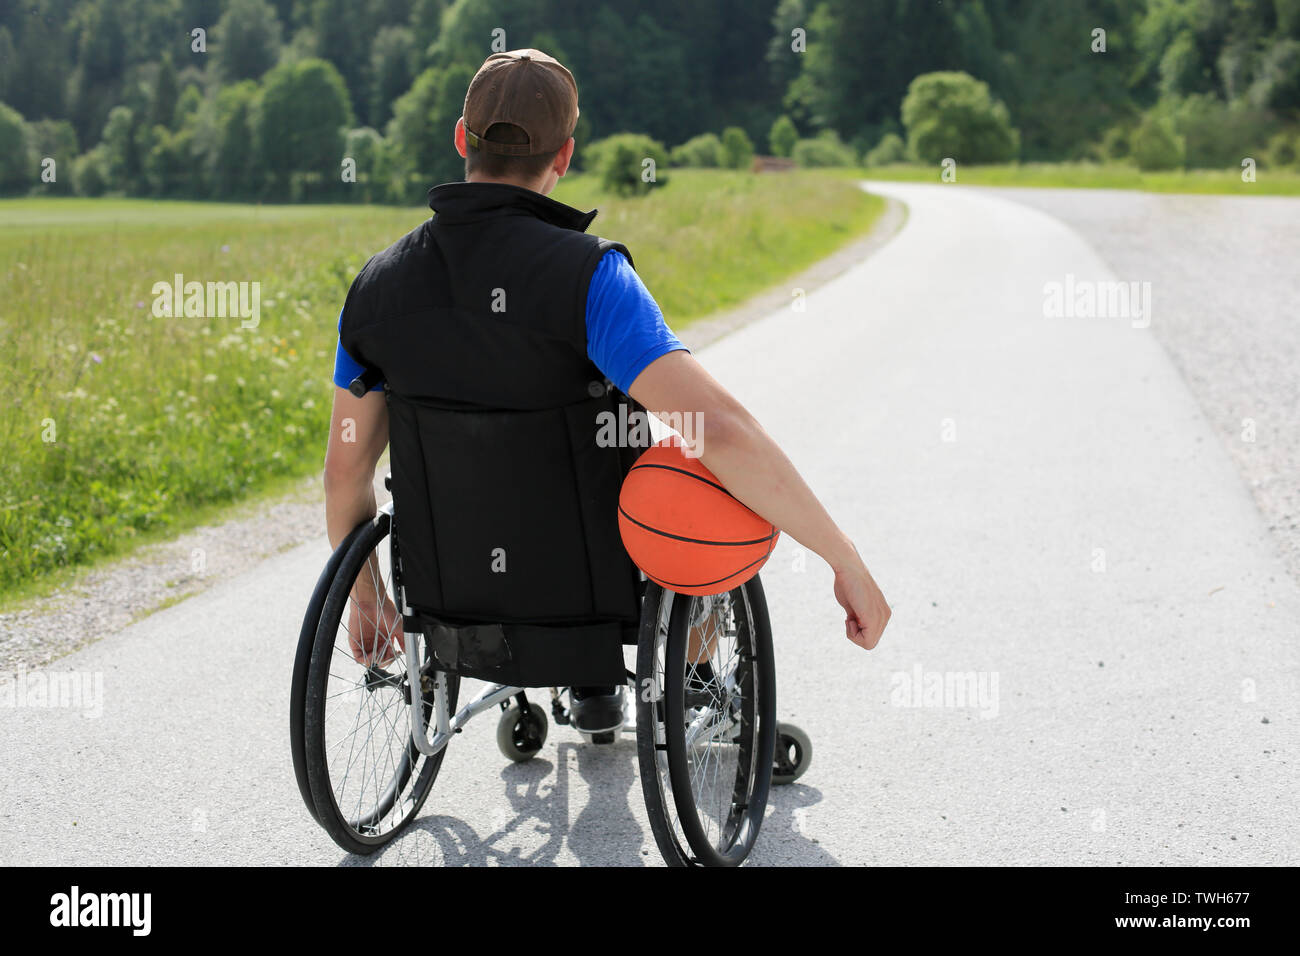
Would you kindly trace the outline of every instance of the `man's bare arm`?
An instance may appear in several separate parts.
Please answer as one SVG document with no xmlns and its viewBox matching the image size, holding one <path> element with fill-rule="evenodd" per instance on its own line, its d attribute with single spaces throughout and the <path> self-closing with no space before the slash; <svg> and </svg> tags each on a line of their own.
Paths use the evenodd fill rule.
<svg viewBox="0 0 1300 956">
<path fill-rule="evenodd" d="M 375 467 L 388 441 L 388 419 L 386 403 L 382 392 L 374 391 L 359 399 L 343 388 L 336 388 L 324 470 L 327 528 L 331 546 L 336 547 L 358 524 L 374 515 L 377 507 L 373 487 Z"/>
<path fill-rule="evenodd" d="M 740 501 L 825 559 L 835 572 L 835 597 L 846 612 L 846 637 L 869 650 L 876 645 L 891 615 L 887 604 L 850 539 L 841 531 L 786 456 L 751 414 L 686 351 L 673 351 L 652 362 L 630 386 L 629 394 L 649 410 L 660 413 L 699 414 L 701 430 L 692 438 L 699 443 L 700 459 Z"/>
</svg>

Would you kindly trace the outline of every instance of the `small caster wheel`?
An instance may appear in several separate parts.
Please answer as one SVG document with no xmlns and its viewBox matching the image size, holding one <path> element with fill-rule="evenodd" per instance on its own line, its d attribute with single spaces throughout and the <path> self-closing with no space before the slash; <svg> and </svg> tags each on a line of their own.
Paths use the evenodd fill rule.
<svg viewBox="0 0 1300 956">
<path fill-rule="evenodd" d="M 523 762 L 532 759 L 541 749 L 547 737 L 548 723 L 544 710 L 535 703 L 529 703 L 529 713 L 525 715 L 517 702 L 502 713 L 497 726 L 497 743 L 502 753 L 512 761 Z"/>
<path fill-rule="evenodd" d="M 778 723 L 772 784 L 777 785 L 790 784 L 803 775 L 810 765 L 813 752 L 812 744 L 807 734 L 795 725 L 784 723 Z"/>
<path fill-rule="evenodd" d="M 614 744 L 618 731 L 610 731 L 598 732 L 590 735 L 590 739 L 591 743 L 599 745 Z"/>
</svg>

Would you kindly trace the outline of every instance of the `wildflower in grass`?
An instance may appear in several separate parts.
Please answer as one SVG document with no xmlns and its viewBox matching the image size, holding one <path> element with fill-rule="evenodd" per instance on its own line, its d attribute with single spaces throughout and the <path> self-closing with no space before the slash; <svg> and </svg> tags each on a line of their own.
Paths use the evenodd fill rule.
<svg viewBox="0 0 1300 956">
<path fill-rule="evenodd" d="M 101 356 L 96 353 L 91 352 L 89 357 L 96 364 L 102 364 L 103 360 Z"/>
</svg>

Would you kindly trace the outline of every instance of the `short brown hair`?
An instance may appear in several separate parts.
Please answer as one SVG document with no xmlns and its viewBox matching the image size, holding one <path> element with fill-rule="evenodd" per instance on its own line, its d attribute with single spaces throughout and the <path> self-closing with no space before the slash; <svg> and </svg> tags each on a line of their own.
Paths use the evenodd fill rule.
<svg viewBox="0 0 1300 956">
<path fill-rule="evenodd" d="M 546 154 L 526 156 L 511 156 L 484 152 L 467 144 L 465 160 L 466 177 L 476 172 L 495 178 L 534 180 L 540 177 L 552 165 L 559 150 Z M 484 132 L 484 137 L 497 143 L 516 144 L 526 144 L 530 141 L 527 133 L 517 125 L 505 123 L 495 123 Z"/>
</svg>

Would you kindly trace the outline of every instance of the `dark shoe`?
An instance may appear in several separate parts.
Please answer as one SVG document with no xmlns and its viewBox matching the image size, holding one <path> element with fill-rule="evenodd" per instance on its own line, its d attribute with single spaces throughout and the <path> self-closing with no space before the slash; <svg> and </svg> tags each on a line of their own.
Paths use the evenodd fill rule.
<svg viewBox="0 0 1300 956">
<path fill-rule="evenodd" d="M 581 732 L 593 735 L 616 731 L 622 727 L 624 720 L 624 688 L 600 687 L 587 687 L 571 689 L 570 721 L 572 725 Z"/>
<path fill-rule="evenodd" d="M 684 684 L 684 699 L 687 707 L 718 705 L 722 699 L 722 689 L 714 673 L 710 662 L 706 660 L 697 664 L 687 663 Z"/>
</svg>

